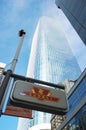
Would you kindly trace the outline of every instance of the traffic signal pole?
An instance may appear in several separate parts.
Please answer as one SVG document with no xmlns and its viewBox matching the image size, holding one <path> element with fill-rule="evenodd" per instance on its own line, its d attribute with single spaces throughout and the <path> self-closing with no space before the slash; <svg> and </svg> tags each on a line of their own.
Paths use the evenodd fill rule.
<svg viewBox="0 0 86 130">
<path fill-rule="evenodd" d="M 0 115 L 1 117 L 3 107 L 4 105 L 8 90 L 9 90 L 9 86 L 11 81 L 11 75 L 14 71 L 16 66 L 16 62 L 17 63 L 21 48 L 23 44 L 24 39 L 26 32 L 25 34 L 24 30 L 20 30 L 19 33 L 20 38 L 21 36 L 20 42 L 18 46 L 17 50 L 13 59 L 11 66 L 9 70 L 8 69 L 4 79 L 0 88 Z"/>
</svg>

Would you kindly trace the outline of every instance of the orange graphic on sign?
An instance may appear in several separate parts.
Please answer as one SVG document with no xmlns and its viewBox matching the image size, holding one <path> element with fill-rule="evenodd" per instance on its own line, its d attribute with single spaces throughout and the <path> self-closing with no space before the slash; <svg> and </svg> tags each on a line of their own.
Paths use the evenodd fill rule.
<svg viewBox="0 0 86 130">
<path fill-rule="evenodd" d="M 51 94 L 50 90 L 45 89 L 41 88 L 40 88 L 33 86 L 31 91 L 27 91 L 25 90 L 21 93 L 23 93 L 27 96 L 34 97 L 32 98 L 37 98 L 38 100 L 45 101 L 46 100 L 47 101 L 58 102 L 60 99 L 56 97 L 53 97 Z"/>
</svg>

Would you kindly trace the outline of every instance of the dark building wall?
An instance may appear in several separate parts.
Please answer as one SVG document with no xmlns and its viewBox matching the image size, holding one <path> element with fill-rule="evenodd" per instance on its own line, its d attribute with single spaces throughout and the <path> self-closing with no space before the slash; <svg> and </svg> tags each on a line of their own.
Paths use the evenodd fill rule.
<svg viewBox="0 0 86 130">
<path fill-rule="evenodd" d="M 55 2 L 58 8 L 62 9 L 62 10 L 73 26 L 79 35 L 82 40 L 85 44 L 86 46 L 86 0 L 56 0 Z"/>
<path fill-rule="evenodd" d="M 68 101 L 69 109 L 65 116 L 64 117 L 60 125 L 57 124 L 61 122 L 58 121 L 60 121 L 60 117 L 59 120 L 57 116 L 56 118 L 56 114 L 51 120 L 51 126 L 56 129 L 51 129 L 53 130 L 86 130 L 86 69 L 85 69 L 80 76 L 76 81 L 72 88 L 70 90 L 67 96 L 68 96 Z"/>
</svg>

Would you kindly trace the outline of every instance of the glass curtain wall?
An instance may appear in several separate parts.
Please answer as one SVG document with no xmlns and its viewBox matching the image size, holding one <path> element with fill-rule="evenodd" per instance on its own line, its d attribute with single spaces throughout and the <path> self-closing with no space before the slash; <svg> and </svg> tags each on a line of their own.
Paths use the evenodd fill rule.
<svg viewBox="0 0 86 130">
<path fill-rule="evenodd" d="M 42 80 L 53 83 L 57 84 L 60 82 L 62 82 L 67 79 L 76 80 L 80 74 L 81 72 L 81 71 L 74 56 L 66 38 L 62 28 L 59 22 L 52 19 L 44 16 L 39 21 L 33 38 L 31 52 L 28 68 L 27 75 L 30 77 L 37 79 Z M 37 111 L 33 112 L 34 117 L 33 121 L 33 125 L 35 124 L 39 124 L 43 122 L 50 122 L 51 115 L 50 114 L 46 114 L 41 112 L 35 112 Z M 31 124 L 32 126 L 32 121 Z"/>
</svg>

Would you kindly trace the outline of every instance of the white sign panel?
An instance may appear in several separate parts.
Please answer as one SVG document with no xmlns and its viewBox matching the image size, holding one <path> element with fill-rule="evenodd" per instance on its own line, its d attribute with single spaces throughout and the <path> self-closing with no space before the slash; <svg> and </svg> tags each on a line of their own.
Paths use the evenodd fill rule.
<svg viewBox="0 0 86 130">
<path fill-rule="evenodd" d="M 66 112 L 68 108 L 68 107 L 65 91 L 60 89 L 51 88 L 49 87 L 45 87 L 42 85 L 43 86 L 36 84 L 30 83 L 25 81 L 17 80 L 14 84 L 13 89 L 11 95 L 11 100 L 14 105 L 18 105 L 32 109 L 41 111 L 45 111 L 45 112 L 57 114 L 58 113 L 62 114 Z"/>
</svg>

